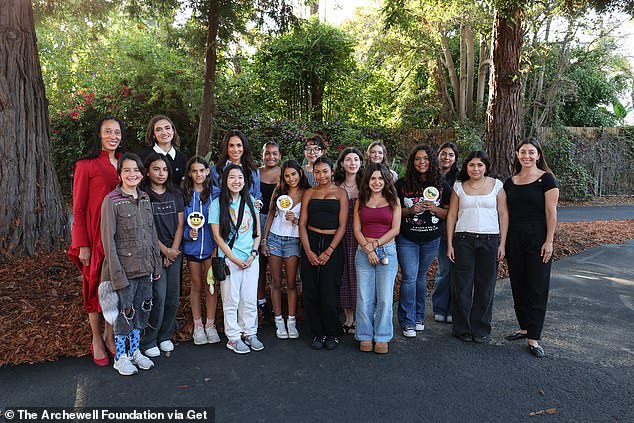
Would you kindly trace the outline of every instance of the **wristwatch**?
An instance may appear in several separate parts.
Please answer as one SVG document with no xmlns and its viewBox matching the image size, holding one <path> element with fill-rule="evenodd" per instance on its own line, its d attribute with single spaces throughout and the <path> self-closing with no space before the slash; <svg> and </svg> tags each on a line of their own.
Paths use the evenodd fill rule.
<svg viewBox="0 0 634 423">
<path fill-rule="evenodd" d="M 257 257 L 257 256 L 259 253 L 256 249 L 252 249 L 251 254 L 252 256 Z M 255 252 L 255 256 L 254 254 Z"/>
</svg>

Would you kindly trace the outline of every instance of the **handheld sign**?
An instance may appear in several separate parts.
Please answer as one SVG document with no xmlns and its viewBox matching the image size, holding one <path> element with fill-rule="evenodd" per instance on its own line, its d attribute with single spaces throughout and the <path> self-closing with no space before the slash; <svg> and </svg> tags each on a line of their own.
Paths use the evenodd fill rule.
<svg viewBox="0 0 634 423">
<path fill-rule="evenodd" d="M 293 205 L 293 201 L 291 197 L 287 195 L 282 195 L 278 197 L 276 202 L 279 209 L 284 212 L 287 212 L 292 209 Z"/>
<path fill-rule="evenodd" d="M 434 201 L 438 198 L 440 194 L 438 189 L 435 187 L 431 186 L 426 188 L 423 192 L 423 196 L 425 200 Z"/>
<path fill-rule="evenodd" d="M 187 222 L 190 227 L 194 229 L 198 230 L 204 226 L 205 222 L 205 218 L 203 214 L 199 212 L 195 211 L 189 214 L 187 218 Z M 196 238 L 191 237 L 195 240 L 197 240 L 197 236 Z"/>
</svg>

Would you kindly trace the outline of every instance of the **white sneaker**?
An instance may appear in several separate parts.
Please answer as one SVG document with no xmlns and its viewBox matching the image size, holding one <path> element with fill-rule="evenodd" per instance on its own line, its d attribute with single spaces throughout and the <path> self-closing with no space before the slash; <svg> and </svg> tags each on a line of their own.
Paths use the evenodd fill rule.
<svg viewBox="0 0 634 423">
<path fill-rule="evenodd" d="M 203 327 L 195 327 L 194 329 L 193 336 L 193 340 L 195 345 L 203 345 L 208 343 L 208 340 L 205 331 Z"/>
<path fill-rule="evenodd" d="M 445 315 L 439 314 L 435 314 L 434 316 L 434 320 L 437 322 L 445 322 L 447 319 Z"/>
<path fill-rule="evenodd" d="M 149 358 L 142 354 L 140 350 L 136 350 L 131 359 L 131 363 L 135 365 L 144 370 L 147 370 L 153 367 L 154 367 L 154 365 L 153 361 L 149 359 Z"/>
<path fill-rule="evenodd" d="M 120 375 L 132 375 L 137 374 L 138 370 L 132 363 L 130 359 L 126 354 L 122 354 L 118 360 L 115 360 L 113 367 L 118 371 Z"/>
<path fill-rule="evenodd" d="M 170 352 L 174 350 L 174 346 L 171 340 L 166 340 L 161 342 L 160 341 L 159 347 L 161 351 L 166 352 Z M 146 350 L 146 355 L 148 355 L 147 352 Z"/>
<path fill-rule="evenodd" d="M 296 320 L 294 319 L 288 319 L 287 324 L 288 333 L 288 337 L 291 339 L 295 339 L 299 338 L 300 335 L 296 327 Z"/>
<path fill-rule="evenodd" d="M 410 326 L 407 326 L 402 329 L 403 336 L 410 338 L 416 337 L 416 333 L 415 329 Z"/>
<path fill-rule="evenodd" d="M 145 350 L 145 355 L 148 357 L 157 357 L 161 355 L 161 351 L 158 346 L 157 348 L 156 346 Z"/>
<path fill-rule="evenodd" d="M 264 349 L 264 345 L 262 343 L 257 337 L 256 335 L 252 335 L 248 336 L 245 336 L 243 340 L 245 344 L 249 347 L 254 351 L 260 351 Z"/>
<path fill-rule="evenodd" d="M 279 320 L 276 316 L 275 320 L 276 328 L 276 334 L 277 338 L 282 339 L 287 339 L 289 338 L 289 334 L 286 329 L 284 320 L 280 316 Z"/>
<path fill-rule="evenodd" d="M 415 331 L 424 331 L 424 324 L 421 322 L 416 322 L 415 327 Z"/>
<path fill-rule="evenodd" d="M 446 322 L 448 323 L 452 323 L 453 321 L 452 315 L 447 315 L 446 318 Z"/>
<path fill-rule="evenodd" d="M 217 331 L 215 325 L 212 326 L 207 328 L 206 326 L 205 331 L 207 342 L 212 344 L 219 343 L 221 340 Z"/>
</svg>

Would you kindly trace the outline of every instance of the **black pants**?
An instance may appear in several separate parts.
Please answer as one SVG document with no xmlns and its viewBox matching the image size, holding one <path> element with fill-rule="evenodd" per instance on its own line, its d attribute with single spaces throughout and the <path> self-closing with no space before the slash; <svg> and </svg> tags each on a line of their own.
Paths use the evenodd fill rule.
<svg viewBox="0 0 634 423">
<path fill-rule="evenodd" d="M 499 244 L 499 234 L 478 234 L 461 232 L 454 235 L 453 243 L 455 259 L 452 277 L 451 291 L 453 326 L 453 332 L 457 335 L 469 334 L 475 337 L 484 337 L 490 335 L 493 304 L 498 265 L 497 258 L 497 251 Z"/>
<path fill-rule="evenodd" d="M 552 259 L 547 263 L 543 263 L 540 251 L 546 237 L 547 228 L 545 222 L 531 222 L 531 225 L 520 225 L 510 224 L 506 244 L 506 253 L 514 302 L 514 308 L 520 329 L 527 330 L 528 339 L 540 340 L 544 321 L 548 299 Z"/>
<path fill-rule="evenodd" d="M 342 331 L 338 313 L 339 295 L 344 263 L 344 252 L 341 242 L 335 250 L 331 252 L 331 257 L 324 266 L 312 266 L 303 249 L 301 255 L 301 274 L 303 303 L 309 325 L 314 336 L 340 336 Z M 309 244 L 312 251 L 319 255 L 330 245 L 334 235 L 326 235 L 308 231 Z"/>
</svg>

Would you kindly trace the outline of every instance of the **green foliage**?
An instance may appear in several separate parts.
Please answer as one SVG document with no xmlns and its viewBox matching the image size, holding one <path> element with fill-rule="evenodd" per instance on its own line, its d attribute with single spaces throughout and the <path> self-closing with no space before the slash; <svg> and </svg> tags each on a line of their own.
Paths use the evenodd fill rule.
<svg viewBox="0 0 634 423">
<path fill-rule="evenodd" d="M 588 169 L 581 164 L 574 156 L 575 146 L 570 135 L 563 129 L 557 131 L 555 136 L 543 142 L 542 145 L 544 154 L 553 172 L 556 176 L 560 184 L 561 197 L 565 199 L 578 200 L 583 200 L 593 196 L 594 179 Z"/>
</svg>

